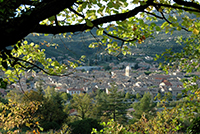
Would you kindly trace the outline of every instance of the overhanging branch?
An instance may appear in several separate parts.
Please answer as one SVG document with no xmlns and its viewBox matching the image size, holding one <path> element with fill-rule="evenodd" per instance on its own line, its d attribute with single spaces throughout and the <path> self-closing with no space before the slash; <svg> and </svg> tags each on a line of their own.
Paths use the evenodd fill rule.
<svg viewBox="0 0 200 134">
<path fill-rule="evenodd" d="M 6 47 L 14 44 L 21 39 L 22 39 L 30 33 L 32 33 L 39 23 L 41 21 L 54 15 L 59 13 L 61 11 L 72 6 L 76 1 L 76 0 L 45 0 L 41 2 L 37 4 L 38 5 L 34 8 L 22 14 L 21 17 L 17 17 L 12 19 L 4 24 L 1 25 L 0 30 L 1 44 L 3 45 L 0 45 L 0 50 L 1 50 Z M 11 38 L 13 39 L 8 39 Z"/>
<path fill-rule="evenodd" d="M 180 5 L 183 5 L 187 7 L 191 7 L 195 8 L 200 11 L 200 5 L 196 3 L 192 2 L 185 1 L 181 0 L 175 0 L 173 1 Z"/>
<path fill-rule="evenodd" d="M 122 21 L 126 19 L 127 18 L 132 17 L 136 15 L 140 12 L 142 12 L 151 4 L 144 4 L 146 5 L 139 6 L 128 12 L 119 14 L 112 15 L 99 18 L 93 21 L 91 21 L 93 24 L 93 26 L 87 26 L 86 22 L 85 24 L 72 25 L 66 26 L 55 27 L 57 26 L 38 25 L 40 24 L 36 25 L 38 26 L 31 32 L 44 33 L 50 33 L 55 34 L 69 32 L 74 32 L 83 31 L 88 29 L 92 29 L 92 28 L 101 24 L 108 23 L 106 22 L 118 21 Z"/>
<path fill-rule="evenodd" d="M 173 23 L 168 20 L 164 15 L 163 12 L 160 12 L 163 17 L 164 20 L 168 23 L 173 25 Z M 188 32 L 189 32 L 188 29 L 185 28 L 180 26 L 181 28 L 182 29 Z"/>
<path fill-rule="evenodd" d="M 170 5 L 157 3 L 153 3 L 154 8 L 155 7 L 159 6 L 160 8 L 160 6 L 167 7 L 175 9 L 180 9 L 186 11 L 196 12 L 200 13 L 200 10 L 196 9 L 189 8 L 178 6 Z"/>
</svg>

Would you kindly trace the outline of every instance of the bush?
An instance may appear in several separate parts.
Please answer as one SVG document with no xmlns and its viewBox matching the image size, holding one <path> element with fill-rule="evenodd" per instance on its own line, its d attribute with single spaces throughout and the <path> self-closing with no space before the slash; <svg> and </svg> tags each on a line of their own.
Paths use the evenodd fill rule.
<svg viewBox="0 0 200 134">
<path fill-rule="evenodd" d="M 152 73 L 151 71 L 147 71 L 143 73 L 145 73 L 145 75 L 148 75 Z"/>
<path fill-rule="evenodd" d="M 102 68 L 106 70 L 105 71 L 112 69 L 111 68 L 111 67 L 107 65 Z"/>
<path fill-rule="evenodd" d="M 200 117 L 197 117 L 197 118 L 193 120 L 192 124 L 187 128 L 187 132 L 190 134 L 196 134 L 200 133 Z"/>
<path fill-rule="evenodd" d="M 118 123 L 113 120 L 111 120 L 107 123 L 103 122 L 102 124 L 104 127 L 104 128 L 100 130 L 101 131 L 95 129 L 94 127 L 92 133 L 93 134 L 132 134 L 132 132 L 129 132 L 126 127 L 125 127 L 122 125 Z"/>
<path fill-rule="evenodd" d="M 98 120 L 90 118 L 85 119 L 76 121 L 73 121 L 75 122 L 69 124 L 69 126 L 71 129 L 72 134 L 90 134 L 92 130 L 92 128 L 94 128 L 98 130 L 102 129 L 102 127 L 99 123 Z"/>
<path fill-rule="evenodd" d="M 61 127 L 58 123 L 54 122 L 46 122 L 48 123 L 44 123 L 42 126 L 44 130 L 44 131 L 52 129 L 55 130 L 57 130 Z"/>
</svg>

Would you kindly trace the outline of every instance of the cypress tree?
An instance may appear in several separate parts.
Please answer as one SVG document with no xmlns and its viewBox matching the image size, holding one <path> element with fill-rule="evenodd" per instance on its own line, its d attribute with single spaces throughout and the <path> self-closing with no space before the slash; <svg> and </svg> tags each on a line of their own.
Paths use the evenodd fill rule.
<svg viewBox="0 0 200 134">
<path fill-rule="evenodd" d="M 125 101 L 124 94 L 122 92 L 118 92 L 118 89 L 113 83 L 112 86 L 109 90 L 108 88 L 109 93 L 108 94 L 104 94 L 104 96 L 98 96 L 96 97 L 97 101 L 98 112 L 101 117 L 107 120 L 109 119 L 113 119 L 114 121 L 118 121 L 119 123 L 123 123 L 127 121 L 126 114 L 126 109 L 128 108 L 128 104 Z"/>
</svg>

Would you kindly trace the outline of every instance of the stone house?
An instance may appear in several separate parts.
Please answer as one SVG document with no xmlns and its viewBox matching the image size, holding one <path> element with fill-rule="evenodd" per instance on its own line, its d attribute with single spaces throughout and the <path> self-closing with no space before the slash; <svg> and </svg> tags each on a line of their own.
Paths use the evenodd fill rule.
<svg viewBox="0 0 200 134">
<path fill-rule="evenodd" d="M 65 91 L 70 94 L 70 95 L 83 93 L 84 91 L 84 89 L 82 88 L 77 88 L 79 89 L 74 88 L 70 88 Z"/>
</svg>

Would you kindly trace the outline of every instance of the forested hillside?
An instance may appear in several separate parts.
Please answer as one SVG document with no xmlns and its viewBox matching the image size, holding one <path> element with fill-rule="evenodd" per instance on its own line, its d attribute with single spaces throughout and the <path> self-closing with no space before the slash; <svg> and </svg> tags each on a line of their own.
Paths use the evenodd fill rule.
<svg viewBox="0 0 200 134">
<path fill-rule="evenodd" d="M 50 36 L 41 35 L 39 36 L 35 34 L 30 34 L 30 35 L 26 37 L 27 41 L 36 43 L 41 45 L 41 48 L 44 48 L 46 53 L 47 57 L 53 57 L 62 56 L 66 54 L 76 59 L 80 58 L 81 55 L 86 55 L 87 58 L 94 59 L 95 55 L 100 53 L 104 51 L 101 47 L 93 49 L 89 48 L 89 44 L 93 42 L 97 42 L 98 38 L 95 32 L 95 30 L 90 31 L 92 32 L 83 33 L 81 32 L 73 35 L 69 34 L 66 35 L 66 38 L 62 38 L 64 37 L 60 35 L 48 35 Z M 165 50 L 170 48 L 175 52 L 180 52 L 180 51 L 184 46 L 177 43 L 176 44 L 176 40 L 181 34 L 183 39 L 185 39 L 188 35 L 192 34 L 183 30 L 180 31 L 176 30 L 174 31 L 172 36 L 171 33 L 172 32 L 166 33 L 164 31 L 157 34 L 152 35 L 152 37 L 147 39 L 141 44 L 138 43 L 136 47 L 133 46 L 129 48 L 131 48 L 131 52 L 134 53 L 143 53 L 154 57 L 156 53 L 157 54 L 162 54 Z M 140 51 L 137 50 L 140 49 Z M 95 36 L 96 38 L 93 37 Z M 134 49 L 137 48 L 139 49 Z"/>
</svg>

